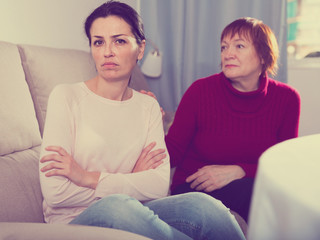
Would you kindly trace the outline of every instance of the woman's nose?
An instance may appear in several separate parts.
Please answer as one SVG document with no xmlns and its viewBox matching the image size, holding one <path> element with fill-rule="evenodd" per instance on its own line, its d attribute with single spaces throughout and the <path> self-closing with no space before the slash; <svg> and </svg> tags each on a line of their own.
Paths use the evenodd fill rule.
<svg viewBox="0 0 320 240">
<path fill-rule="evenodd" d="M 226 58 L 234 58 L 235 56 L 235 51 L 232 47 L 228 47 L 230 48 L 227 48 L 223 51 L 225 59 Z"/>
<path fill-rule="evenodd" d="M 111 43 L 107 43 L 105 44 L 104 55 L 106 57 L 110 57 L 114 56 L 114 51 L 113 44 Z"/>
</svg>

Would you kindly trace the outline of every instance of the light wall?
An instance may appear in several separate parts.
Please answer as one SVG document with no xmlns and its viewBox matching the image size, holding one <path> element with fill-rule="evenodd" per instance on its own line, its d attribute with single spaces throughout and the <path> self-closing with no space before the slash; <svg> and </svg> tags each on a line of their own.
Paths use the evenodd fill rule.
<svg viewBox="0 0 320 240">
<path fill-rule="evenodd" d="M 302 136 L 318 133 L 320 133 L 320 72 L 320 59 L 304 59 L 294 62 L 288 64 L 288 84 L 292 86 L 298 90 L 300 94 L 301 98 L 301 113 L 300 120 L 299 135 Z"/>
<path fill-rule="evenodd" d="M 0 41 L 5 41 L 14 43 L 38 45 L 61 48 L 67 48 L 84 50 L 89 51 L 88 42 L 84 32 L 83 25 L 86 18 L 95 8 L 107 0 L 0 0 Z M 137 9 L 137 0 L 124 0 L 122 1 Z"/>
</svg>

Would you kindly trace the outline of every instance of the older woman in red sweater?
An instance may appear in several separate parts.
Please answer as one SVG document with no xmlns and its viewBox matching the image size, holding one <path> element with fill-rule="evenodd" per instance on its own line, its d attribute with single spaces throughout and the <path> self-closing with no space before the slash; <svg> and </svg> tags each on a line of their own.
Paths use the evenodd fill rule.
<svg viewBox="0 0 320 240">
<path fill-rule="evenodd" d="M 297 137 L 300 111 L 300 98 L 297 91 L 285 84 L 269 78 L 268 74 L 275 75 L 277 69 L 278 47 L 276 39 L 271 29 L 259 20 L 251 18 L 241 18 L 229 24 L 223 31 L 221 35 L 221 62 L 222 72 L 196 81 L 189 88 L 184 95 L 177 110 L 174 121 L 166 137 L 166 143 L 170 155 L 172 167 L 176 167 L 171 188 L 173 194 L 195 191 L 205 192 L 222 201 L 226 206 L 240 214 L 247 221 L 254 178 L 257 168 L 259 156 L 268 148 L 275 144 L 288 139 Z"/>
</svg>

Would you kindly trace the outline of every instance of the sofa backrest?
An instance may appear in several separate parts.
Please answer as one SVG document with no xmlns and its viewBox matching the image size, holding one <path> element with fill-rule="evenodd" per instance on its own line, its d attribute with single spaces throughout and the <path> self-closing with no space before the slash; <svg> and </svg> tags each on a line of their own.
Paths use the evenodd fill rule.
<svg viewBox="0 0 320 240">
<path fill-rule="evenodd" d="M 0 103 L 0 156 L 12 153 L 18 151 L 22 151 L 38 145 L 42 142 L 39 134 L 38 125 L 32 100 L 27 83 L 26 83 L 18 49 L 14 44 L 4 42 L 0 42 L 0 94 L 1 98 Z"/>
<path fill-rule="evenodd" d="M 21 57 L 21 61 L 25 74 L 26 80 L 29 86 L 39 124 L 40 131 L 42 135 L 44 124 L 48 97 L 53 88 L 58 84 L 63 83 L 72 83 L 86 80 L 91 78 L 96 74 L 94 66 L 88 53 L 82 51 L 66 49 L 60 49 L 27 45 L 18 45 L 19 50 Z"/>
<path fill-rule="evenodd" d="M 0 221 L 18 221 L 39 222 L 43 221 L 42 207 L 42 198 L 40 189 L 38 169 L 38 150 L 41 143 L 39 128 L 32 100 L 21 63 L 19 52 L 17 46 L 13 44 L 4 42 L 0 42 L 0 98 L 0 181 Z"/>
</svg>

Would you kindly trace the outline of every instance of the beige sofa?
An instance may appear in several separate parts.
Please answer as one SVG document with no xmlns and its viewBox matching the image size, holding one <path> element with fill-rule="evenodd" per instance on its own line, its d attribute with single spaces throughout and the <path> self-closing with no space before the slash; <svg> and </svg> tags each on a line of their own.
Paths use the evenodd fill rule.
<svg viewBox="0 0 320 240">
<path fill-rule="evenodd" d="M 38 157 L 44 123 L 48 96 L 53 87 L 59 83 L 83 81 L 93 77 L 96 73 L 89 53 L 76 50 L 57 49 L 35 46 L 17 45 L 0 41 L 0 94 L 1 98 L 0 105 L 0 239 L 91 239 L 148 239 L 141 236 L 119 230 L 93 227 L 52 224 L 44 224 L 42 209 L 42 197 L 38 173 Z M 136 89 L 148 88 L 146 82 L 138 68 L 134 72 L 131 84 Z"/>
<path fill-rule="evenodd" d="M 62 83 L 84 81 L 96 75 L 95 68 L 89 53 L 83 51 L 66 49 L 59 49 L 27 45 L 18 45 L 0 41 L 0 94 L 1 98 L 0 105 L 0 239 L 92 239 L 145 239 L 140 236 L 125 232 L 112 229 L 98 229 L 93 227 L 45 224 L 42 212 L 42 197 L 38 173 L 38 158 L 46 112 L 47 100 L 49 94 L 55 85 Z M 144 89 L 149 90 L 148 85 L 138 66 L 134 71 L 130 84 L 136 90 Z M 174 115 L 168 112 L 164 118 L 164 128 L 166 132 Z M 234 213 L 242 229 L 246 232 L 247 225 L 240 216 Z"/>
</svg>

